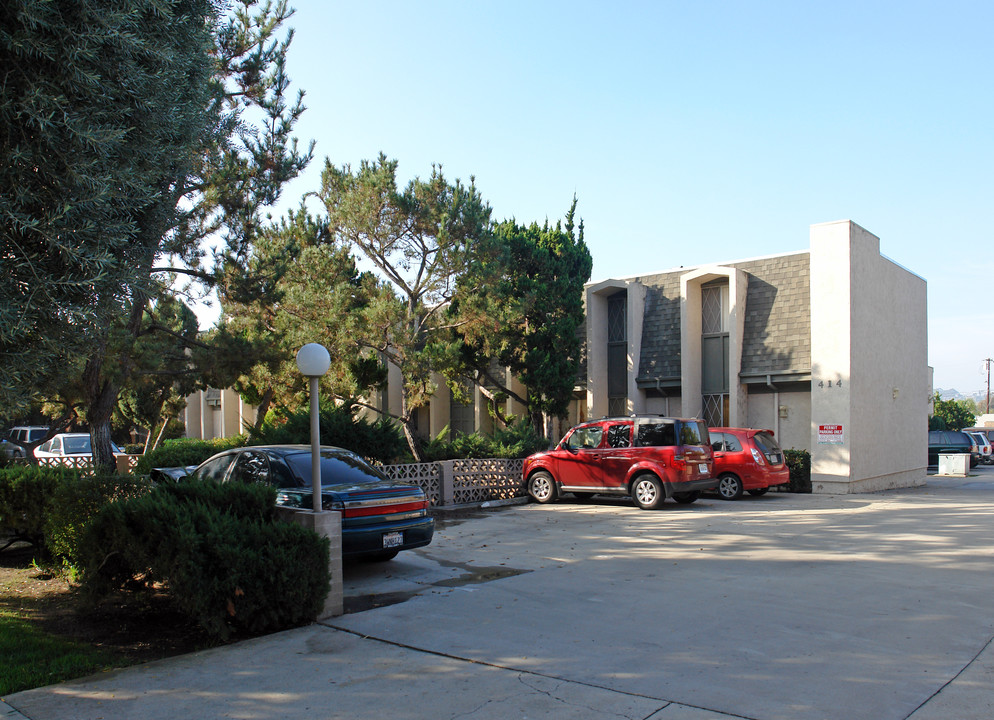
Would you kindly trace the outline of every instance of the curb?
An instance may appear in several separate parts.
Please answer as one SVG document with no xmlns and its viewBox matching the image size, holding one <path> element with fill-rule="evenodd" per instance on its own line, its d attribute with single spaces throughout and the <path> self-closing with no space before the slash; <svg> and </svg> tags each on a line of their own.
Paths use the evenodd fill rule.
<svg viewBox="0 0 994 720">
<path fill-rule="evenodd" d="M 0 718 L 7 720 L 30 720 L 28 718 L 15 709 L 11 707 L 1 700 L 0 701 Z"/>
</svg>

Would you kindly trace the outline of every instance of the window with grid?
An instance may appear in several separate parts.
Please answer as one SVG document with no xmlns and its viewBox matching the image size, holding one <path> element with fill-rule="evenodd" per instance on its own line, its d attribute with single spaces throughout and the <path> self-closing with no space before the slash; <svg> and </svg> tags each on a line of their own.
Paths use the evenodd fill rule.
<svg viewBox="0 0 994 720">
<path fill-rule="evenodd" d="M 608 298 L 608 325 L 607 332 L 608 340 L 607 355 L 608 415 L 618 416 L 627 414 L 628 353 L 627 332 L 627 293 L 622 292 Z"/>
<path fill-rule="evenodd" d="M 702 370 L 701 382 L 703 413 L 704 419 L 710 427 L 726 425 L 729 418 L 729 391 L 730 387 L 728 309 L 728 285 L 725 281 L 710 285 L 706 285 L 701 288 L 702 335 L 701 344 L 701 354 Z"/>
<path fill-rule="evenodd" d="M 703 418 L 709 427 L 719 427 L 726 426 L 729 415 L 729 395 L 726 393 L 719 393 L 715 394 L 707 394 L 703 395 Z"/>
</svg>

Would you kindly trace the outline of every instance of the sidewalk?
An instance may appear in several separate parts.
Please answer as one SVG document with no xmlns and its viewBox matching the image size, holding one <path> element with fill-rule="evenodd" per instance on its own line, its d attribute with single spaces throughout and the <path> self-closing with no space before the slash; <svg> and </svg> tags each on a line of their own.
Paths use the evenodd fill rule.
<svg viewBox="0 0 994 720">
<path fill-rule="evenodd" d="M 855 496 L 769 496 L 730 503 L 710 499 L 648 513 L 619 502 L 512 507 L 443 526 L 431 547 L 347 580 L 347 593 L 367 591 L 389 604 L 265 638 L 9 696 L 0 716 L 44 720 L 68 718 L 467 718 L 474 720 L 547 717 L 681 720 L 829 718 L 887 720 L 968 720 L 994 717 L 994 471 L 959 480 L 930 478 L 925 488 Z"/>
</svg>

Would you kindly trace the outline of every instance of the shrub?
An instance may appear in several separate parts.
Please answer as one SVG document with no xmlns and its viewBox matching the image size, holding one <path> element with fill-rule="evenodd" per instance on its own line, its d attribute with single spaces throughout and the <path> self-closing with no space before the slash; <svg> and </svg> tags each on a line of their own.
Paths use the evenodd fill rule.
<svg viewBox="0 0 994 720">
<path fill-rule="evenodd" d="M 373 462 L 389 463 L 405 455 L 407 444 L 400 429 L 386 418 L 373 421 L 357 416 L 359 408 L 353 401 L 342 404 L 322 403 L 320 409 L 321 444 L 346 448 Z M 310 417 L 308 408 L 288 415 L 270 413 L 259 430 L 251 433 L 250 445 L 272 444 L 310 444 Z"/>
<path fill-rule="evenodd" d="M 789 468 L 790 478 L 788 485 L 789 492 L 806 493 L 810 493 L 812 489 L 810 476 L 811 460 L 810 453 L 805 450 L 798 450 L 793 448 L 784 451 L 785 461 Z"/>
<path fill-rule="evenodd" d="M 228 449 L 243 446 L 246 442 L 245 436 L 234 436 L 234 437 L 205 440 L 194 438 L 187 438 L 167 440 L 157 449 L 139 458 L 133 472 L 137 475 L 147 475 L 154 467 L 181 467 L 198 465 L 213 455 Z"/>
<path fill-rule="evenodd" d="M 450 439 L 448 426 L 432 440 L 426 443 L 423 448 L 426 460 L 437 461 L 458 458 L 523 458 L 539 450 L 545 450 L 548 446 L 547 439 L 536 434 L 532 425 L 526 418 L 521 418 L 506 428 L 498 429 L 492 437 L 478 432 L 470 434 L 456 433 Z"/>
<path fill-rule="evenodd" d="M 45 467 L 19 464 L 0 469 L 0 533 L 28 542 L 39 548 L 44 548 L 45 524 L 60 481 L 76 482 L 79 477 L 79 472 L 67 468 Z"/>
<path fill-rule="evenodd" d="M 267 486 L 184 481 L 156 486 L 147 494 L 107 505 L 87 527 L 81 547 L 83 591 L 93 599 L 125 587 L 147 587 L 162 581 L 175 605 L 215 636 L 227 637 L 234 627 L 254 632 L 265 632 L 296 625 L 316 617 L 329 590 L 328 540 L 303 527 L 277 520 L 274 489 Z"/>
<path fill-rule="evenodd" d="M 79 577 L 79 543 L 88 522 L 105 506 L 113 501 L 137 496 L 148 491 L 150 486 L 147 480 L 139 476 L 115 475 L 82 476 L 75 478 L 60 478 L 55 485 L 51 503 L 47 510 L 43 527 L 46 548 L 55 560 L 59 570 L 73 580 Z"/>
</svg>

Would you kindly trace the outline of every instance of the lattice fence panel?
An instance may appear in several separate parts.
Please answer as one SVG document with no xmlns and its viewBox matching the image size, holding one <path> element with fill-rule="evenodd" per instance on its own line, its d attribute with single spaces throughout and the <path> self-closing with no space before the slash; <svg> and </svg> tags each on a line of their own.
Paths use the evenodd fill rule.
<svg viewBox="0 0 994 720">
<path fill-rule="evenodd" d="M 48 467 L 68 467 L 85 473 L 92 472 L 93 468 L 92 456 L 69 456 L 65 457 L 50 457 L 37 459 L 39 466 Z M 141 455 L 115 455 L 118 473 L 125 474 L 133 473 Z M 21 464 L 28 464 L 27 459 L 17 459 L 12 461 Z"/>
<path fill-rule="evenodd" d="M 380 466 L 380 470 L 384 472 L 391 480 L 420 486 L 424 491 L 432 506 L 441 506 L 441 466 L 436 463 L 411 463 Z"/>
<path fill-rule="evenodd" d="M 65 468 L 69 468 L 86 473 L 92 473 L 93 469 L 92 456 L 76 457 L 66 456 L 68 457 L 46 457 L 37 459 L 40 467 Z"/>
<path fill-rule="evenodd" d="M 453 460 L 453 500 L 455 504 L 481 502 L 518 497 L 526 494 L 522 479 L 523 459 L 472 459 L 472 460 Z"/>
</svg>

